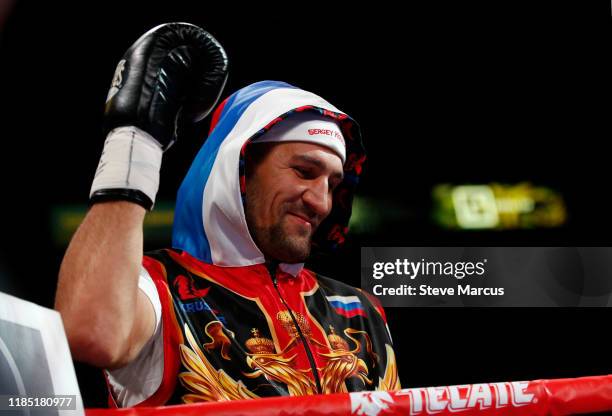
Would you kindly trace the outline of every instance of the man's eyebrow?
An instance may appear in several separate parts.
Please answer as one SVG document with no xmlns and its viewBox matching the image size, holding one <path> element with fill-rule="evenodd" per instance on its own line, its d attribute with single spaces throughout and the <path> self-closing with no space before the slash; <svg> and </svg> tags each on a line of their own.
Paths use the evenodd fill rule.
<svg viewBox="0 0 612 416">
<path fill-rule="evenodd" d="M 314 165 L 318 168 L 324 170 L 326 167 L 324 162 L 317 158 L 308 155 L 302 154 L 292 156 L 292 160 L 297 160 Z M 344 176 L 342 172 L 335 172 L 330 176 L 333 178 L 342 180 Z"/>
</svg>

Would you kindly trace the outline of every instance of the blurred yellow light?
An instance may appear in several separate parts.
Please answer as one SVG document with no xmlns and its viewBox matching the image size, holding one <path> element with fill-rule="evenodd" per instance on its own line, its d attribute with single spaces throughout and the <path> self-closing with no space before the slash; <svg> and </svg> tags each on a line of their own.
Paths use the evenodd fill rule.
<svg viewBox="0 0 612 416">
<path fill-rule="evenodd" d="M 433 215 L 434 221 L 443 228 L 456 229 L 517 229 L 524 228 L 557 227 L 564 225 L 567 219 L 567 210 L 562 197 L 558 192 L 546 187 L 538 187 L 526 182 L 517 184 L 501 184 L 495 183 L 480 185 L 459 185 L 455 186 L 447 184 L 437 185 L 433 191 L 434 206 Z"/>
</svg>

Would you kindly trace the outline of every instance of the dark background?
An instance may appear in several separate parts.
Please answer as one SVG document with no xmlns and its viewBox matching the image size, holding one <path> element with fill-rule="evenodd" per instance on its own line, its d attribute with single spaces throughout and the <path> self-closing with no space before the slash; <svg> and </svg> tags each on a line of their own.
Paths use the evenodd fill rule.
<svg viewBox="0 0 612 416">
<path fill-rule="evenodd" d="M 398 6 L 369 3 L 358 8 L 320 3 L 288 3 L 245 8 L 236 2 L 213 6 L 205 2 L 182 3 L 177 1 L 163 7 L 143 2 L 96 2 L 64 3 L 3 0 L 0 18 L 1 141 L 0 159 L 2 232 L 0 256 L 0 290 L 52 308 L 58 268 L 65 248 L 52 241 L 50 209 L 60 204 L 85 204 L 103 142 L 101 127 L 104 102 L 116 64 L 129 45 L 150 27 L 169 21 L 187 21 L 206 28 L 224 45 L 232 68 L 225 96 L 252 82 L 267 79 L 282 80 L 321 95 L 360 122 L 369 154 L 359 195 L 403 208 L 404 220 L 383 224 L 375 233 L 355 235 L 336 259 L 319 259 L 312 268 L 359 286 L 359 246 L 493 245 L 610 246 L 612 219 L 609 210 L 610 2 L 428 2 Z M 403 387 L 592 375 L 612 373 L 609 344 L 611 309 L 389 309 L 387 313 L 395 342 Z M 570 221 L 562 228 L 512 231 L 455 232 L 436 228 L 429 219 L 432 186 L 437 183 L 529 182 L 556 189 L 564 196 Z M 164 156 L 159 200 L 171 201 L 201 141 L 179 142 Z M 101 373 L 79 363 L 77 371 L 86 407 L 105 405 Z"/>
</svg>

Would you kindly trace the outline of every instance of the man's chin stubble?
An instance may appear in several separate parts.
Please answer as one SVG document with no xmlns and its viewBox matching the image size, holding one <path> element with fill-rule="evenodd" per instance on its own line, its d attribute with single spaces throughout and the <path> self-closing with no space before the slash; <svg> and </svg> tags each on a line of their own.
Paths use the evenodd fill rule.
<svg viewBox="0 0 612 416">
<path fill-rule="evenodd" d="M 305 261 L 310 254 L 311 245 L 311 241 L 309 237 L 305 236 L 302 237 L 290 236 L 279 226 L 272 229 L 269 235 L 269 242 L 276 254 L 276 258 L 281 261 L 287 263 L 300 263 Z"/>
</svg>

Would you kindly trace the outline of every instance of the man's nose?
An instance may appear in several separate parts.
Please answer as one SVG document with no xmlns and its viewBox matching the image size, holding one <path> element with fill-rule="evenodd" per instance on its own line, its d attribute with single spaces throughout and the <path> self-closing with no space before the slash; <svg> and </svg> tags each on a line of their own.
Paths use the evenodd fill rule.
<svg viewBox="0 0 612 416">
<path fill-rule="evenodd" d="M 306 205 L 313 210 L 314 213 L 322 218 L 325 218 L 331 210 L 331 204 L 332 200 L 331 195 L 329 192 L 329 186 L 326 179 L 324 180 L 312 181 L 310 185 L 303 195 L 303 200 Z"/>
</svg>

